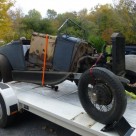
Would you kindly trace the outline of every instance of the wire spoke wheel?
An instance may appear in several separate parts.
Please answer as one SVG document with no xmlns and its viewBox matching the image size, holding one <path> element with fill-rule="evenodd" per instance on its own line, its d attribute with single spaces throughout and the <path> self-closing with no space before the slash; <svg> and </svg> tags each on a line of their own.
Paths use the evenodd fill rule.
<svg viewBox="0 0 136 136">
<path fill-rule="evenodd" d="M 93 87 L 91 88 L 89 87 L 90 85 L 88 87 L 88 95 L 90 99 L 90 101 L 94 106 L 96 109 L 102 112 L 107 112 L 111 110 L 111 109 L 114 105 L 114 98 L 112 94 L 112 91 L 111 91 L 109 86 L 108 85 L 103 83 L 99 81 L 100 82 L 96 84 L 98 85 L 93 85 Z M 97 82 L 96 80 L 95 82 Z"/>
<path fill-rule="evenodd" d="M 126 108 L 127 99 L 126 98 L 125 90 L 123 86 L 119 80 L 116 75 L 115 75 L 110 71 L 106 69 L 102 68 L 93 68 L 92 72 L 91 73 L 93 74 L 90 74 L 90 70 L 87 70 L 81 77 L 79 81 L 78 88 L 79 97 L 82 105 L 86 112 L 95 120 L 104 124 L 109 124 L 119 120 L 122 116 Z"/>
</svg>

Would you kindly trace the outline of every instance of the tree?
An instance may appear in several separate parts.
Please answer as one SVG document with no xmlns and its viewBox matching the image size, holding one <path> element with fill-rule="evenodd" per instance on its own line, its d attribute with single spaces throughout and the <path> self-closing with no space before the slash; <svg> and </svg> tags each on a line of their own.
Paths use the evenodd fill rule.
<svg viewBox="0 0 136 136">
<path fill-rule="evenodd" d="M 33 10 L 29 10 L 28 15 L 25 16 L 22 20 L 23 28 L 25 32 L 25 36 L 28 38 L 30 38 L 31 35 L 33 31 L 40 32 L 39 30 L 40 24 L 41 19 L 42 21 L 42 17 L 40 13 L 40 12 L 34 9 Z"/>
<path fill-rule="evenodd" d="M 47 34 L 53 34 L 54 32 L 54 27 L 52 27 L 52 23 L 50 19 L 46 18 L 42 18 L 42 17 L 39 11 L 38 11 L 34 9 L 32 10 L 31 10 L 27 13 L 29 14 L 25 16 L 22 21 L 24 33 L 25 33 L 24 36 L 30 39 L 32 34 L 32 32 L 47 33 L 45 34 L 49 33 Z"/>
<path fill-rule="evenodd" d="M 115 29 L 115 26 L 116 22 L 115 24 L 116 18 L 114 12 L 114 10 L 112 6 L 108 4 L 104 5 L 98 5 L 91 11 L 89 16 L 90 20 L 92 20 L 96 26 L 96 32 L 95 32 L 97 36 L 98 36 L 102 37 L 105 41 L 109 43 L 110 41 L 111 34 L 112 34 Z"/>
<path fill-rule="evenodd" d="M 11 19 L 8 13 L 9 9 L 15 4 L 11 1 L 9 0 L 1 0 L 0 3 L 0 30 L 1 28 L 0 33 L 0 39 L 4 40 L 5 41 L 10 40 L 12 29 L 12 24 Z"/>
<path fill-rule="evenodd" d="M 86 30 L 86 37 L 89 41 L 90 37 L 90 35 L 96 35 L 97 31 L 98 31 L 98 27 L 96 23 L 94 22 L 92 22 L 94 21 L 90 18 L 89 13 L 87 9 L 83 9 L 79 11 L 78 14 L 77 19 L 78 17 L 78 21 L 81 27 Z"/>
<path fill-rule="evenodd" d="M 19 8 L 15 10 L 10 10 L 9 13 L 10 16 L 12 21 L 12 25 L 13 33 L 12 31 L 13 35 L 13 39 L 18 39 L 22 36 L 25 36 L 25 32 L 23 28 L 24 27 L 24 23 L 23 25 L 22 21 L 24 17 L 24 15 L 21 9 Z"/>
<path fill-rule="evenodd" d="M 78 16 L 81 20 L 82 19 L 86 18 L 88 14 L 87 15 L 88 10 L 87 9 L 83 9 L 78 12 Z"/>
<path fill-rule="evenodd" d="M 47 11 L 47 15 L 48 19 L 52 19 L 51 20 L 56 18 L 57 14 L 58 13 L 54 10 L 48 9 Z"/>
<path fill-rule="evenodd" d="M 135 0 L 120 0 L 117 2 L 119 3 L 115 5 L 115 10 L 117 15 L 117 19 L 119 23 L 118 22 L 118 26 L 120 30 L 124 35 L 126 38 L 126 42 L 129 43 L 136 43 L 136 4 Z"/>
<path fill-rule="evenodd" d="M 41 33 L 52 34 L 57 34 L 53 32 L 55 31 L 53 25 L 52 27 L 52 22 L 46 18 L 42 19 L 39 23 L 39 30 L 37 30 Z"/>
<path fill-rule="evenodd" d="M 77 19 L 77 14 L 74 10 L 74 12 L 67 12 L 60 14 L 58 14 L 54 21 L 54 28 L 56 28 L 56 33 L 57 31 L 57 29 L 62 25 L 65 20 L 69 18 L 74 21 L 78 20 Z"/>
<path fill-rule="evenodd" d="M 27 18 L 32 19 L 38 20 L 42 19 L 41 13 L 38 11 L 34 9 L 28 11 L 28 15 L 26 15 Z"/>
</svg>

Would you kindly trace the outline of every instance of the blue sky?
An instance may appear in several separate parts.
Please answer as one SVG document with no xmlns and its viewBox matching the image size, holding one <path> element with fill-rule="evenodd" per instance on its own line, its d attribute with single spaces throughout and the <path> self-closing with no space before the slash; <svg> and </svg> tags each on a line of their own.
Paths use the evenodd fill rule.
<svg viewBox="0 0 136 136">
<path fill-rule="evenodd" d="M 49 1 L 45 0 L 16 0 L 15 8 L 21 8 L 26 15 L 30 9 L 35 9 L 39 11 L 39 13 L 40 11 L 43 17 L 46 15 L 46 11 L 49 9 L 53 9 L 58 13 L 63 13 L 67 11 L 77 11 L 77 12 L 84 8 L 87 8 L 89 10 L 93 7 L 99 3 L 100 4 L 104 4 L 108 3 L 112 4 L 112 1 L 114 0 L 47 0 Z"/>
</svg>

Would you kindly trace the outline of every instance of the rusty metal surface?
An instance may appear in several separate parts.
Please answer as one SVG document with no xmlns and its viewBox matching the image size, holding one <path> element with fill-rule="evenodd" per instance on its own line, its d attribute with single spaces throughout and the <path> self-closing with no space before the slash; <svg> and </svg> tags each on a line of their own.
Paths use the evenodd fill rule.
<svg viewBox="0 0 136 136">
<path fill-rule="evenodd" d="M 29 62 L 33 63 L 37 65 L 42 68 L 44 55 L 45 48 L 46 42 L 46 38 L 45 40 L 46 34 L 37 33 L 33 33 L 31 40 L 31 44 L 29 54 Z M 80 59 L 84 56 L 86 56 L 94 54 L 94 50 L 95 50 L 93 47 L 83 40 L 80 40 L 80 42 L 75 43 L 73 52 L 71 58 L 72 56 L 72 62 L 68 65 L 70 65 L 69 68 L 70 68 L 69 71 L 72 72 L 78 72 L 79 68 L 78 69 L 79 64 L 78 64 Z M 49 69 L 53 70 L 53 60 L 56 44 L 56 40 L 57 36 L 54 36 L 48 35 L 49 39 L 47 54 L 46 70 L 50 70 Z M 62 46 L 65 46 L 65 42 L 64 45 Z M 61 56 L 61 51 L 60 54 Z M 61 61 L 60 59 L 59 61 Z M 90 65 L 89 66 L 90 68 Z"/>
<path fill-rule="evenodd" d="M 34 33 L 32 36 L 31 40 L 31 44 L 29 54 L 29 60 L 37 64 L 42 65 L 43 63 L 44 54 L 45 50 L 46 40 L 45 41 L 46 34 Z M 48 42 L 47 57 L 47 66 L 52 66 L 52 62 L 54 50 L 55 46 L 56 36 L 48 35 L 48 39 L 49 37 Z"/>
<path fill-rule="evenodd" d="M 92 46 L 85 42 L 81 42 L 77 49 L 76 51 L 75 49 L 75 53 L 73 61 L 71 67 L 71 71 L 78 72 L 78 66 L 79 64 L 78 63 L 81 57 L 95 53 L 94 52 L 94 48 Z"/>
</svg>

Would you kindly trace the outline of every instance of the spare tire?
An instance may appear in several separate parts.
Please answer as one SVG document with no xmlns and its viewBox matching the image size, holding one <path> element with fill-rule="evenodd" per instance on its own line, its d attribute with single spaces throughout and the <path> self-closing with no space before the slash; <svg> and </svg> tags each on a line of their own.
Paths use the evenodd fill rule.
<svg viewBox="0 0 136 136">
<path fill-rule="evenodd" d="M 3 80 L 3 82 L 7 82 L 12 81 L 12 67 L 10 63 L 6 57 L 4 55 L 0 54 L 0 81 Z"/>
<path fill-rule="evenodd" d="M 95 120 L 101 123 L 106 124 L 111 124 L 115 122 L 115 121 L 119 121 L 123 114 L 126 108 L 127 102 L 127 100 L 124 87 L 123 86 L 115 74 L 114 74 L 110 71 L 104 68 L 95 68 L 97 67 L 94 68 L 83 73 L 79 81 L 78 88 L 78 92 L 81 103 L 86 112 Z"/>
</svg>

